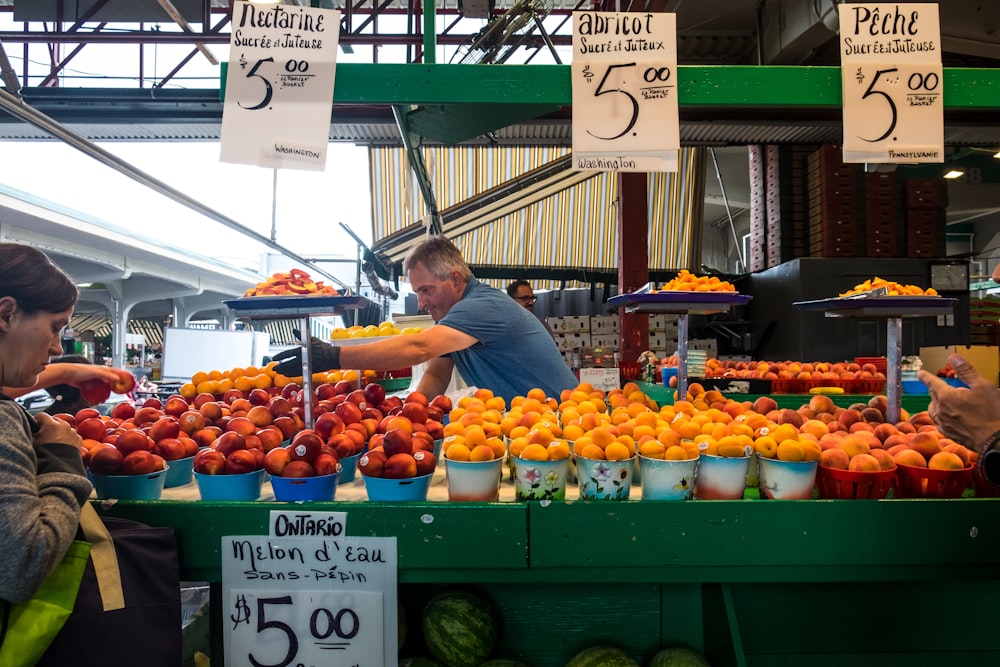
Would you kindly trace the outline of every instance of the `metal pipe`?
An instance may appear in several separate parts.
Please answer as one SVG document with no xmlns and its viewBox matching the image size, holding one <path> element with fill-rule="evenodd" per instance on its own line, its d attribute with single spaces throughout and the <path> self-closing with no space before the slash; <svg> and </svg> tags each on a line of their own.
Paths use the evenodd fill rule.
<svg viewBox="0 0 1000 667">
<path fill-rule="evenodd" d="M 348 285 L 308 260 L 253 230 L 201 203 L 167 184 L 144 172 L 65 127 L 4 90 L 0 90 L 0 108 L 29 124 L 39 128 L 98 161 L 158 193 L 179 203 L 190 209 L 264 245 L 324 276 L 343 288 L 349 289 Z"/>
</svg>

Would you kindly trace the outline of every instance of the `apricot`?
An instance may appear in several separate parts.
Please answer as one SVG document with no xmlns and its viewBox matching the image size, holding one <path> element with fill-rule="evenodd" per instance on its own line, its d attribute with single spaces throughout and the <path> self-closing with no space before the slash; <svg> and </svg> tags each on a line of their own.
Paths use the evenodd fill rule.
<svg viewBox="0 0 1000 667">
<path fill-rule="evenodd" d="M 848 470 L 853 471 L 862 471 L 877 472 L 882 470 L 879 460 L 870 454 L 858 454 L 850 459 Z"/>
<path fill-rule="evenodd" d="M 894 462 L 898 465 L 909 465 L 909 466 L 926 468 L 927 464 L 926 459 L 918 451 L 908 448 L 900 451 L 893 455 Z"/>
<path fill-rule="evenodd" d="M 798 441 L 789 439 L 780 443 L 777 448 L 777 456 L 779 460 L 792 462 L 803 461 L 805 458 L 805 453 L 803 447 Z"/>
</svg>

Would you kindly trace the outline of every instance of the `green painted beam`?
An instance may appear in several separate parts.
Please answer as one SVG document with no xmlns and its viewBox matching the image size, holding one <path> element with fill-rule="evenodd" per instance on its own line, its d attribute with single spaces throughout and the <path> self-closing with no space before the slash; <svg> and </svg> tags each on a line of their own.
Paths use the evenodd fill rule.
<svg viewBox="0 0 1000 667">
<path fill-rule="evenodd" d="M 481 65 L 345 63 L 338 65 L 334 101 L 339 104 L 458 104 L 463 103 L 572 105 L 570 65 Z M 681 106 L 691 107 L 778 108 L 810 109 L 837 108 L 841 105 L 840 67 L 748 66 L 682 66 L 678 67 L 678 99 Z M 952 110 L 994 109 L 1000 107 L 1000 69 L 970 68 L 949 68 L 944 70 L 945 109 Z M 226 66 L 223 62 L 223 89 Z"/>
</svg>

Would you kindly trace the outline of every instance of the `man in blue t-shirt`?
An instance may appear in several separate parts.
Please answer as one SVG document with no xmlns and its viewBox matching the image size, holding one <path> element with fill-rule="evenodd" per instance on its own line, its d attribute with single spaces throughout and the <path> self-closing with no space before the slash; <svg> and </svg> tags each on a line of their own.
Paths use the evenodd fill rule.
<svg viewBox="0 0 1000 667">
<path fill-rule="evenodd" d="M 530 388 L 541 388 L 548 395 L 557 397 L 562 390 L 575 387 L 579 382 L 563 359 L 551 337 L 540 320 L 505 294 L 478 281 L 456 247 L 444 237 L 428 237 L 415 246 L 404 261 L 403 269 L 418 300 L 418 307 L 430 314 L 436 324 L 420 333 L 354 346 L 338 347 L 315 340 L 310 345 L 311 369 L 317 371 L 344 368 L 387 370 L 429 362 L 416 389 L 429 397 L 445 392 L 455 368 L 468 385 L 490 389 L 509 403 L 514 396 L 526 394 Z M 282 361 L 274 370 L 288 376 L 301 375 L 301 352 L 295 348 L 275 356 Z"/>
</svg>

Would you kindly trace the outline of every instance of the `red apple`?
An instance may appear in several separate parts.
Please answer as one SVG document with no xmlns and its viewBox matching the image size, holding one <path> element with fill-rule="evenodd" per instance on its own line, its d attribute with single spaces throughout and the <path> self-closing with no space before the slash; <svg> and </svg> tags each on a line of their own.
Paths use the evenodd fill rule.
<svg viewBox="0 0 1000 667">
<path fill-rule="evenodd" d="M 133 418 L 134 423 L 138 426 L 153 423 L 165 415 L 160 408 L 151 406 L 145 406 L 145 405 L 137 410 Z"/>
<path fill-rule="evenodd" d="M 191 434 L 205 427 L 206 424 L 204 416 L 198 411 L 194 410 L 186 410 L 177 418 L 180 429 L 182 433 Z"/>
<path fill-rule="evenodd" d="M 446 414 L 452 410 L 453 406 L 451 398 L 444 394 L 434 397 L 430 402 L 430 403 L 440 408 L 442 412 Z"/>
<path fill-rule="evenodd" d="M 260 440 L 261 448 L 264 452 L 268 452 L 276 448 L 279 448 L 284 439 L 284 437 L 279 428 L 272 426 L 268 426 L 257 430 L 256 437 Z"/>
<path fill-rule="evenodd" d="M 296 383 L 289 383 L 281 388 L 281 396 L 287 399 L 291 399 L 295 395 L 301 391 L 301 386 Z"/>
<path fill-rule="evenodd" d="M 347 395 L 346 400 L 357 405 L 363 410 L 368 405 L 363 390 L 357 389 L 352 391 Z"/>
<path fill-rule="evenodd" d="M 189 409 L 189 406 L 186 400 L 180 396 L 170 396 L 163 405 L 163 412 L 167 415 L 178 417 Z"/>
<path fill-rule="evenodd" d="M 75 412 L 74 417 L 77 424 L 87 419 L 92 418 L 98 418 L 102 416 L 99 411 L 93 408 L 84 408 Z"/>
<path fill-rule="evenodd" d="M 419 403 L 424 406 L 428 406 L 429 402 L 425 394 L 424 393 L 417 391 L 412 392 L 405 398 L 404 403 L 409 402 L 414 402 Z"/>
<path fill-rule="evenodd" d="M 315 396 L 318 401 L 328 400 L 337 394 L 337 392 L 334 384 L 328 383 L 324 383 L 315 387 L 314 390 Z"/>
<path fill-rule="evenodd" d="M 256 456 L 248 450 L 237 450 L 226 456 L 224 468 L 225 474 L 243 474 L 252 472 L 258 469 Z"/>
<path fill-rule="evenodd" d="M 79 435 L 83 438 L 87 438 L 97 440 L 101 440 L 105 435 L 107 428 L 106 422 L 99 418 L 90 418 L 78 423 L 76 430 Z"/>
<path fill-rule="evenodd" d="M 409 401 L 404 403 L 401 410 L 401 416 L 408 418 L 412 422 L 421 424 L 427 421 L 428 414 L 426 405 L 420 403 L 415 401 Z"/>
<path fill-rule="evenodd" d="M 210 447 L 220 434 L 221 430 L 216 427 L 206 427 L 195 431 L 191 435 L 192 439 L 195 440 L 200 447 Z"/>
<path fill-rule="evenodd" d="M 345 458 L 354 455 L 357 451 L 354 440 L 346 434 L 342 433 L 331 437 L 326 444 L 333 448 L 334 452 L 338 458 Z"/>
<path fill-rule="evenodd" d="M 193 456 L 199 450 L 199 446 L 197 442 L 193 439 L 188 437 L 180 436 L 179 440 L 183 445 L 185 449 L 185 457 L 189 456 Z"/>
<path fill-rule="evenodd" d="M 292 416 L 282 416 L 274 419 L 272 425 L 278 428 L 281 432 L 284 439 L 288 439 L 294 436 L 299 428 L 295 420 Z"/>
<path fill-rule="evenodd" d="M 263 406 L 267 406 L 271 399 L 271 395 L 266 389 L 254 388 L 248 393 L 247 398 L 252 405 L 256 406 L 258 405 Z"/>
<path fill-rule="evenodd" d="M 355 383 L 351 381 L 345 380 L 341 380 L 334 385 L 334 389 L 336 394 L 342 395 L 346 395 L 350 393 L 355 390 Z"/>
<path fill-rule="evenodd" d="M 273 417 L 277 418 L 288 414 L 292 411 L 292 406 L 288 399 L 279 395 L 271 398 L 268 403 L 267 406 Z"/>
<path fill-rule="evenodd" d="M 158 398 L 151 397 L 146 399 L 143 403 L 141 407 L 147 407 L 154 408 L 158 410 L 162 410 L 163 404 Z"/>
</svg>

